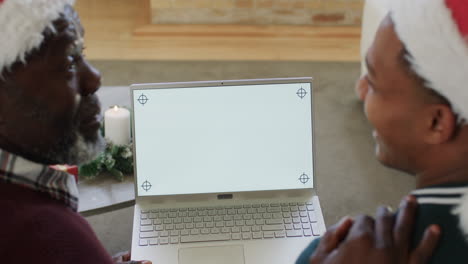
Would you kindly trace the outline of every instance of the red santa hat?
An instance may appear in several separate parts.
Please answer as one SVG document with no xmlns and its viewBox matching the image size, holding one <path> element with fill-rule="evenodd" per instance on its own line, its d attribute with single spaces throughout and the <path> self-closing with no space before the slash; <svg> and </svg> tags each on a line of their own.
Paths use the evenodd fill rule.
<svg viewBox="0 0 468 264">
<path fill-rule="evenodd" d="M 410 54 L 409 60 L 414 71 L 427 81 L 427 85 L 448 99 L 453 109 L 462 123 L 468 121 L 468 0 L 392 0 L 391 14 L 397 34 Z M 453 213 L 460 215 L 460 223 L 464 232 L 468 235 L 468 195 L 467 193 Z"/>
<path fill-rule="evenodd" d="M 40 46 L 44 40 L 43 31 L 48 28 L 54 30 L 52 22 L 57 19 L 64 10 L 66 5 L 73 5 L 75 0 L 0 0 L 0 35 L 2 39 L 0 42 L 0 73 L 9 67 L 14 63 L 18 61 L 25 61 L 25 57 L 32 51 Z"/>
<path fill-rule="evenodd" d="M 411 56 L 409 60 L 415 72 L 426 80 L 428 86 L 447 98 L 450 102 L 453 109 L 460 119 L 468 121 L 468 1 L 464 0 L 393 0 L 391 8 L 391 15 L 398 35 Z"/>
</svg>

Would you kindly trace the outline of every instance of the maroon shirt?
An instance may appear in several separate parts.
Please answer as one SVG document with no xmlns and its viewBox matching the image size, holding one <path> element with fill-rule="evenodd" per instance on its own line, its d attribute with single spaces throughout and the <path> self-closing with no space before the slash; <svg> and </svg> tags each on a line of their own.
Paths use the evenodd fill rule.
<svg viewBox="0 0 468 264">
<path fill-rule="evenodd" d="M 0 208 L 2 212 L 0 216 L 0 263 L 21 263 L 36 264 L 40 263 L 49 264 L 55 263 L 78 264 L 92 264 L 97 263 L 101 264 L 114 263 L 99 241 L 89 225 L 84 218 L 62 202 L 52 198 L 48 195 L 34 190 L 0 180 Z"/>
</svg>

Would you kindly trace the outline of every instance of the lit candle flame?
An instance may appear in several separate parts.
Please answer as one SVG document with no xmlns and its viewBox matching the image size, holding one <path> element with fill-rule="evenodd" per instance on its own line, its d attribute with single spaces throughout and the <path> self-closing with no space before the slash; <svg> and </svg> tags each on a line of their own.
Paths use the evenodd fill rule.
<svg viewBox="0 0 468 264">
<path fill-rule="evenodd" d="M 117 105 L 116 106 L 115 105 L 113 109 L 115 109 L 113 110 L 117 112 L 119 109 Z"/>
</svg>

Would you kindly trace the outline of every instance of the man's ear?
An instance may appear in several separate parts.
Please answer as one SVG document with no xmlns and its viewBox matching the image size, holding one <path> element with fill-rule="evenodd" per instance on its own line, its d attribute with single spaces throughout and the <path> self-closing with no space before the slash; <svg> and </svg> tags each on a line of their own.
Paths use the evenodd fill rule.
<svg viewBox="0 0 468 264">
<path fill-rule="evenodd" d="M 425 130 L 426 132 L 424 137 L 425 141 L 429 144 L 441 144 L 446 142 L 450 140 L 455 136 L 457 120 L 456 116 L 452 110 L 448 105 L 440 104 L 434 104 L 427 106 L 425 113 Z"/>
</svg>

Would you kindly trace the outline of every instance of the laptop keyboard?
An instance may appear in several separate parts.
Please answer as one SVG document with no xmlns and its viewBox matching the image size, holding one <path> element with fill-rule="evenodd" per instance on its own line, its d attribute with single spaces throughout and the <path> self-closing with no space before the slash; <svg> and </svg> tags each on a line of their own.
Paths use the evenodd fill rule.
<svg viewBox="0 0 468 264">
<path fill-rule="evenodd" d="M 139 246 L 152 246 L 185 243 L 220 241 L 279 239 L 291 237 L 305 237 L 320 236 L 315 209 L 312 202 L 306 203 L 288 203 L 254 204 L 230 206 L 191 208 L 180 208 L 148 210 L 141 210 L 140 221 Z"/>
</svg>

